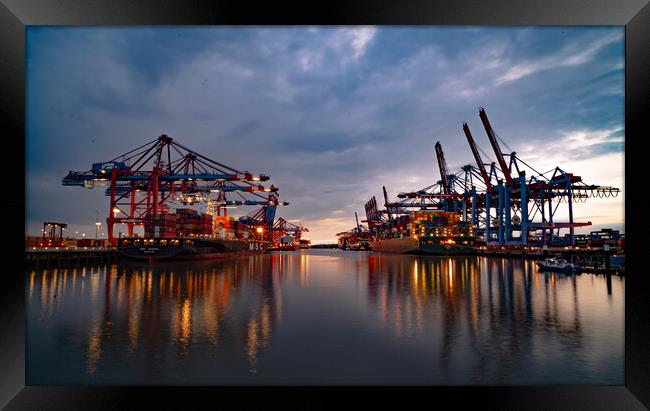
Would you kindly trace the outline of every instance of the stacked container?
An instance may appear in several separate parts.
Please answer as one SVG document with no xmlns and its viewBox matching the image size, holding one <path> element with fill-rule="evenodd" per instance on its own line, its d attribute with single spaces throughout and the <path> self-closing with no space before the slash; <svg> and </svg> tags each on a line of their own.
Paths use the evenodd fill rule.
<svg viewBox="0 0 650 411">
<path fill-rule="evenodd" d="M 461 217 L 460 213 L 456 212 L 449 212 L 451 213 L 447 213 L 448 225 L 456 225 L 460 223 L 461 221 Z"/>
<path fill-rule="evenodd" d="M 392 236 L 399 237 L 405 235 L 409 232 L 410 228 L 410 216 L 400 216 L 391 220 L 390 225 L 390 231 Z"/>
<path fill-rule="evenodd" d="M 76 242 L 76 246 L 79 247 L 105 247 L 107 244 L 107 240 L 103 239 L 77 239 Z"/>
<path fill-rule="evenodd" d="M 436 236 L 451 236 L 458 235 L 458 225 L 461 221 L 460 213 L 456 212 L 450 212 L 438 210 L 426 210 L 422 211 L 415 211 L 410 213 L 410 229 L 411 235 L 423 235 L 427 231 Z"/>
<path fill-rule="evenodd" d="M 149 214 L 145 216 L 144 225 L 145 237 L 150 238 L 174 238 L 176 234 L 176 216 L 173 214 Z"/>
<path fill-rule="evenodd" d="M 234 234 L 235 238 L 240 239 L 245 239 L 249 237 L 250 235 L 249 230 L 248 232 L 248 227 L 245 223 L 241 221 L 235 220 L 233 225 L 234 229 Z"/>
<path fill-rule="evenodd" d="M 196 210 L 190 209 L 176 209 L 176 235 L 182 237 L 186 236 L 201 235 L 201 217 Z"/>
<path fill-rule="evenodd" d="M 213 224 L 213 217 L 209 214 L 201 214 L 201 234 L 204 235 L 212 235 L 213 233 L 212 222 Z"/>
<path fill-rule="evenodd" d="M 429 218 L 428 221 L 431 221 L 434 226 L 445 226 L 452 225 L 450 222 L 450 213 L 442 211 L 435 213 L 431 213 Z"/>
<path fill-rule="evenodd" d="M 235 228 L 237 222 L 232 217 L 226 216 L 215 216 L 213 219 L 214 234 L 221 239 L 231 239 L 235 238 Z"/>
</svg>

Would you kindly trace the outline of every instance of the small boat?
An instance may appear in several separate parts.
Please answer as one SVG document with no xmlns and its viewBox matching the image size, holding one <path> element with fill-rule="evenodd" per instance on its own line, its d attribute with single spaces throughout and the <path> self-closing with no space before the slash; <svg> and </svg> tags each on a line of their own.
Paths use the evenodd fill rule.
<svg viewBox="0 0 650 411">
<path fill-rule="evenodd" d="M 577 273 L 581 272 L 581 268 L 579 265 L 570 263 L 564 259 L 558 258 L 546 258 L 545 260 L 536 262 L 538 267 L 540 271 L 547 271 L 569 273 Z"/>
</svg>

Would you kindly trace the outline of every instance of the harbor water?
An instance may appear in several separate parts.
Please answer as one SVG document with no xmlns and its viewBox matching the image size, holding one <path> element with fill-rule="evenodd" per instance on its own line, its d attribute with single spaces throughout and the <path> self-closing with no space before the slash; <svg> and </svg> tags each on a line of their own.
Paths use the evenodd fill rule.
<svg viewBox="0 0 650 411">
<path fill-rule="evenodd" d="M 32 385 L 131 385 L 316 384 L 529 385 L 585 384 L 622 385 L 624 381 L 624 277 L 591 274 L 569 275 L 539 272 L 533 260 L 480 256 L 440 257 L 313 249 L 290 252 L 277 252 L 226 261 L 184 262 L 150 264 L 122 262 L 96 266 L 31 270 L 26 271 L 27 384 Z"/>
</svg>

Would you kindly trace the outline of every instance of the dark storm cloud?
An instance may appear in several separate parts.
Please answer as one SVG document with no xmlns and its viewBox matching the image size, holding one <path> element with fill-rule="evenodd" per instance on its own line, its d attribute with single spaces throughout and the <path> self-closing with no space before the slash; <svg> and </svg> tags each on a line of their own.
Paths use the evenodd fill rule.
<svg viewBox="0 0 650 411">
<path fill-rule="evenodd" d="M 623 102 L 623 29 L 614 27 L 590 28 L 409 28 L 405 27 L 275 28 L 28 28 L 27 47 L 27 186 L 29 231 L 34 232 L 46 217 L 93 229 L 97 208 L 104 219 L 108 203 L 102 192 L 60 186 L 60 179 L 71 169 L 88 169 L 92 162 L 107 160 L 164 133 L 209 156 L 237 168 L 269 174 L 291 205 L 277 214 L 288 219 L 300 219 L 312 226 L 311 237 L 324 240 L 352 223 L 354 210 L 361 212 L 365 201 L 385 184 L 391 193 L 424 187 L 439 179 L 432 143 L 441 140 L 451 169 L 473 161 L 460 127 L 467 120 L 480 146 L 490 152 L 476 109 L 484 105 L 496 130 L 513 148 L 522 153 L 538 141 L 561 152 L 561 141 L 572 136 L 579 157 L 622 152 Z M 578 133 L 619 136 L 619 140 L 598 139 L 589 143 Z"/>
</svg>

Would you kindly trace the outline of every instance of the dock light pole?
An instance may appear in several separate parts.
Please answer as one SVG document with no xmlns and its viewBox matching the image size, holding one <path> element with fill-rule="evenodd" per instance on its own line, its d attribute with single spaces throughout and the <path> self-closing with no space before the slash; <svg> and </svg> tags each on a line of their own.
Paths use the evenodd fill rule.
<svg viewBox="0 0 650 411">
<path fill-rule="evenodd" d="M 99 220 L 98 216 L 99 210 L 96 210 L 96 224 L 95 222 L 96 228 L 96 234 L 95 239 L 98 240 L 98 235 L 99 227 L 101 226 L 101 222 L 99 222 Z"/>
</svg>

